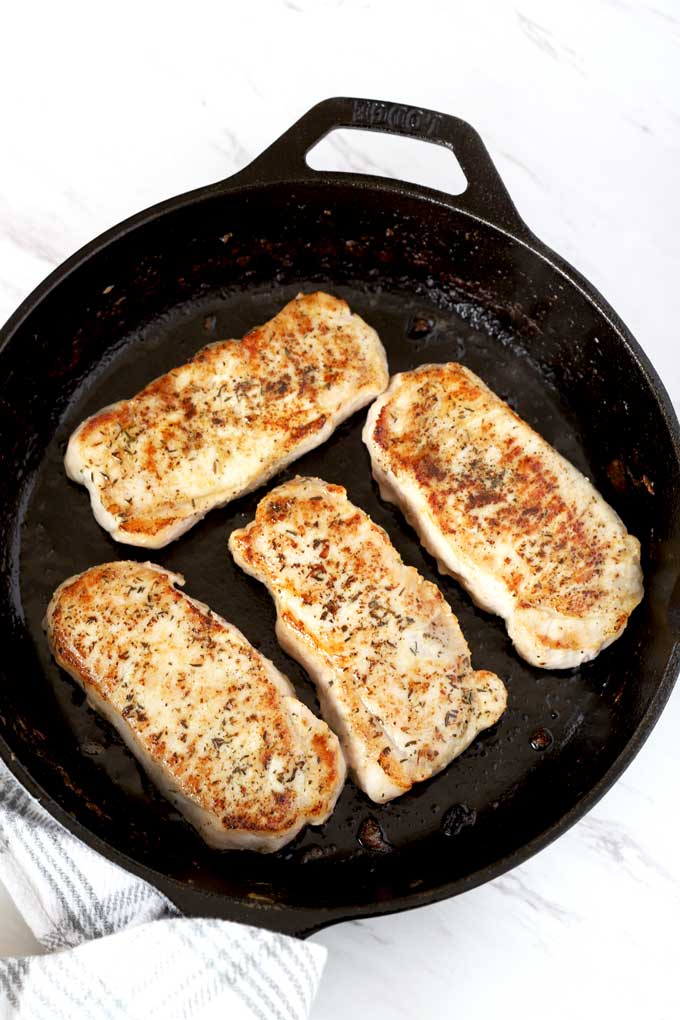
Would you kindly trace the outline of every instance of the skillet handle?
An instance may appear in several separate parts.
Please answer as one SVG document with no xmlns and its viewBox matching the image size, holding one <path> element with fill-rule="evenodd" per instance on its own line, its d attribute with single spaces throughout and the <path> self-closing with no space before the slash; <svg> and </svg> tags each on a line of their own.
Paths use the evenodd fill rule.
<svg viewBox="0 0 680 1020">
<path fill-rule="evenodd" d="M 467 188 L 462 194 L 448 197 L 449 204 L 501 227 L 526 235 L 530 232 L 521 219 L 478 133 L 466 122 L 456 117 L 422 108 L 382 101 L 337 96 L 318 103 L 243 170 L 221 186 L 268 183 L 283 181 L 318 180 L 321 174 L 309 167 L 305 158 L 310 149 L 336 128 L 353 128 L 402 135 L 441 145 L 451 150 L 457 158 L 467 180 Z M 337 172 L 333 177 L 356 178 L 355 174 Z M 402 185 L 410 189 L 418 185 Z M 375 176 L 366 180 L 375 181 Z"/>
</svg>

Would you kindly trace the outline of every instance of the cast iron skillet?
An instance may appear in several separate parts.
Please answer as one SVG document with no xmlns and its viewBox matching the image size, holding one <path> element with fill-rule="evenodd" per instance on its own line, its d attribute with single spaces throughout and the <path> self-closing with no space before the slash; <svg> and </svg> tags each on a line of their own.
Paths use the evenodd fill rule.
<svg viewBox="0 0 680 1020">
<path fill-rule="evenodd" d="M 442 114 L 388 103 L 338 98 L 318 104 L 241 174 L 163 203 L 106 232 L 67 261 L 26 300 L 3 329 L 0 356 L 0 541 L 2 546 L 0 752 L 14 773 L 57 819 L 102 854 L 155 883 L 188 914 L 216 915 L 302 935 L 339 919 L 399 910 L 459 893 L 505 872 L 538 851 L 582 816 L 617 778 L 646 738 L 671 690 L 679 664 L 680 450 L 678 423 L 659 378 L 622 322 L 590 284 L 533 236 L 518 216 L 477 134 L 466 123 Z M 349 782 L 330 821 L 272 856 L 210 850 L 154 789 L 108 726 L 84 705 L 81 692 L 51 661 L 40 624 L 48 599 L 59 581 L 91 565 L 116 558 L 145 557 L 144 551 L 116 544 L 95 524 L 84 489 L 67 482 L 61 465 L 66 439 L 81 418 L 137 389 L 215 338 L 236 337 L 273 315 L 293 294 L 321 287 L 342 296 L 381 333 L 393 373 L 426 362 L 462 360 L 593 480 L 642 542 L 646 595 L 621 639 L 584 668 L 555 674 L 531 668 L 514 654 L 500 621 L 476 609 L 454 581 L 441 576 L 397 511 L 380 501 L 360 438 L 363 413 L 346 423 L 329 442 L 277 478 L 309 473 L 346 485 L 352 498 L 386 529 L 404 558 L 441 587 L 461 622 L 477 666 L 494 670 L 508 682 L 509 708 L 500 723 L 436 778 L 387 806 L 374 806 Z M 237 570 L 227 551 L 228 533 L 252 518 L 261 490 L 219 511 L 152 558 L 187 577 L 186 590 L 232 621 L 293 680 L 302 699 L 317 706 L 310 683 L 274 640 L 274 609 L 263 587 Z M 310 171 L 304 153 L 337 126 L 353 126 L 413 136 L 452 148 L 469 182 L 464 194 L 455 198 L 414 185 L 371 177 Z M 385 842 L 359 841 L 367 818 L 379 823 Z"/>
</svg>

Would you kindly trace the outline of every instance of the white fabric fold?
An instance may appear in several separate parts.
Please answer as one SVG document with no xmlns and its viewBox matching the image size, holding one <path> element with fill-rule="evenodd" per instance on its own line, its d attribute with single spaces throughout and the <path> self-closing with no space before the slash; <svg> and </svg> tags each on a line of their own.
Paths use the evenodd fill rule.
<svg viewBox="0 0 680 1020">
<path fill-rule="evenodd" d="M 0 1020 L 78 1020 L 97 1016 L 97 1020 L 205 1020 L 218 1017 L 233 1020 L 306 1020 L 325 964 L 326 950 L 320 946 L 253 927 L 212 919 L 184 918 L 160 891 L 103 858 L 64 829 L 23 788 L 0 762 L 0 878 L 46 954 L 0 960 Z"/>
</svg>

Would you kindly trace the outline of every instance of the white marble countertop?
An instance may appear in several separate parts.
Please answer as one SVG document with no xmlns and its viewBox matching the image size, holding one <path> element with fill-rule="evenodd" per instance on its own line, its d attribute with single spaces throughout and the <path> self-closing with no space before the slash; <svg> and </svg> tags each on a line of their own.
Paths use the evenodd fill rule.
<svg viewBox="0 0 680 1020">
<path fill-rule="evenodd" d="M 680 320 L 680 8 L 675 0 L 573 0 L 568 4 L 538 0 L 468 4 L 314 0 L 146 5 L 121 1 L 115 5 L 23 3 L 4 15 L 0 85 L 3 149 L 0 171 L 0 318 L 4 318 L 53 267 L 103 228 L 160 199 L 226 176 L 242 166 L 317 100 L 333 94 L 355 94 L 422 105 L 460 115 L 480 130 L 522 215 L 537 234 L 577 266 L 605 295 L 636 334 L 680 407 L 678 324 Z M 676 692 L 647 744 L 619 783 L 582 822 L 540 855 L 496 882 L 454 900 L 401 915 L 339 925 L 316 936 L 330 951 L 313 1020 L 335 1020 L 370 1006 L 372 1020 L 447 1016 L 481 1020 L 501 1010 L 510 1017 L 536 1013 L 558 1019 L 597 1015 L 664 1020 L 679 1016 L 676 965 L 680 894 L 678 783 L 680 776 L 680 690 Z M 342 168 L 380 167 L 396 176 L 416 173 L 444 187 L 455 178 L 443 152 L 424 145 L 401 152 L 359 138 L 326 144 L 325 155 Z M 35 945 L 5 894 L 0 896 L 0 954 L 34 951 Z"/>
</svg>

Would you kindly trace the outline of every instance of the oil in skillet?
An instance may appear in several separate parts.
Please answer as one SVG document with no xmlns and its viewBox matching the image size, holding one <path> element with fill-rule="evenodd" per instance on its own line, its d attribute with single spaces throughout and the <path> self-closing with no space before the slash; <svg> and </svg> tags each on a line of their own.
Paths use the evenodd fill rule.
<svg viewBox="0 0 680 1020">
<path fill-rule="evenodd" d="M 542 751 L 547 750 L 552 744 L 554 739 L 550 730 L 542 727 L 535 731 L 531 738 L 530 742 L 533 749 L 537 751 Z"/>
</svg>

